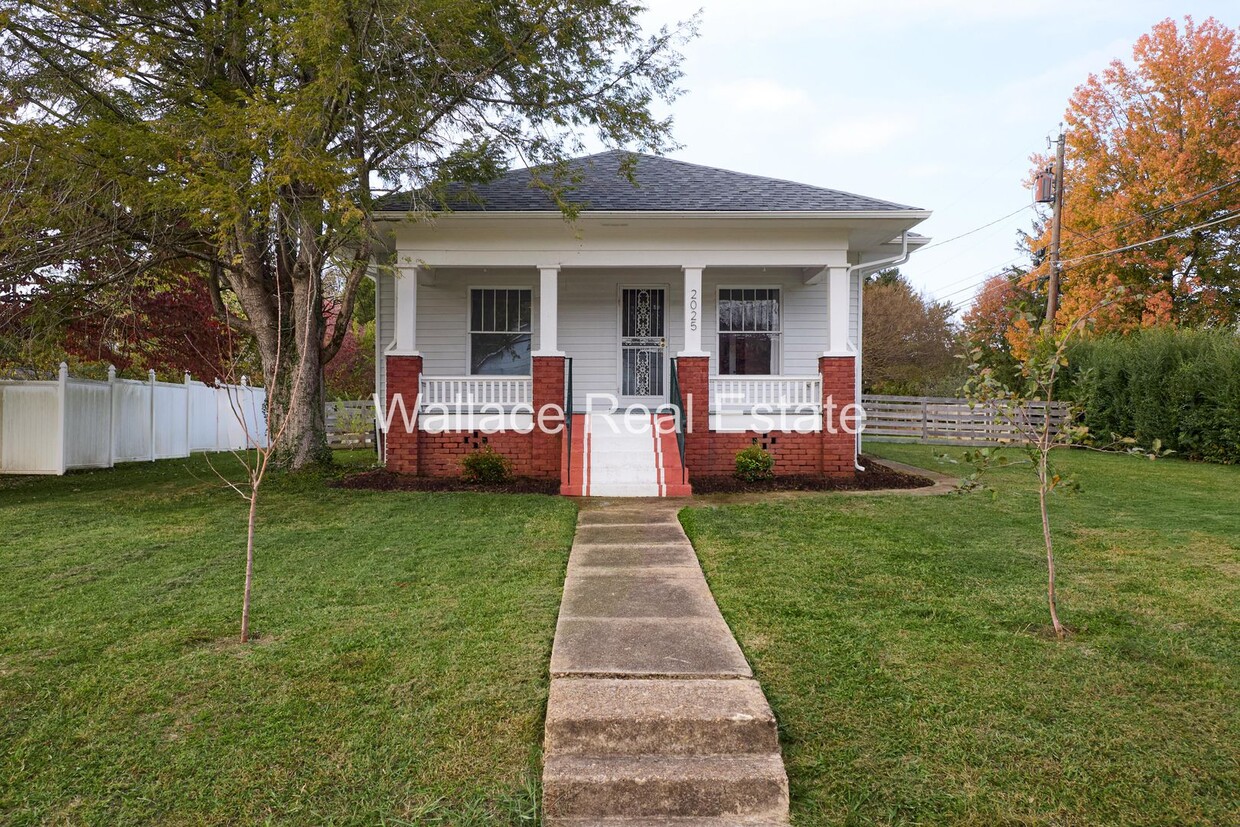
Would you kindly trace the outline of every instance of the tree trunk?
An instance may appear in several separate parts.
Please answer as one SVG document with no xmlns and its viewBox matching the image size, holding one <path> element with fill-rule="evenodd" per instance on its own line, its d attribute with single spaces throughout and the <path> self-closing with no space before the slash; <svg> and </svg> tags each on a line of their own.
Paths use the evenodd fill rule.
<svg viewBox="0 0 1240 827">
<path fill-rule="evenodd" d="M 293 471 L 331 464 L 332 456 L 326 437 L 321 349 L 324 323 L 319 274 L 311 267 L 292 274 L 281 292 L 253 286 L 253 279 L 235 291 L 253 330 L 261 361 L 268 402 L 268 430 L 274 449 L 271 462 L 276 467 Z"/>
<path fill-rule="evenodd" d="M 1039 504 L 1048 570 L 1047 600 L 1053 627 L 1056 636 L 1061 639 L 1066 636 L 1066 631 L 1059 619 L 1057 612 L 1057 601 L 1054 554 L 1047 499 L 1049 485 L 1046 449 L 1040 452 L 1038 472 L 1039 476 Z"/>
<path fill-rule="evenodd" d="M 255 533 L 257 514 L 258 487 L 252 480 L 250 495 L 247 535 L 246 564 L 245 571 L 240 638 L 242 645 L 249 641 L 249 624 L 253 574 Z"/>
<path fill-rule="evenodd" d="M 321 343 L 323 338 L 323 309 L 318 273 L 303 273 L 293 283 L 290 318 L 282 325 L 285 335 L 270 365 L 266 359 L 263 366 L 269 394 L 271 436 L 274 443 L 272 463 L 277 467 L 289 470 L 299 470 L 333 463 L 326 437 Z"/>
<path fill-rule="evenodd" d="M 332 455 L 327 443 L 325 420 L 325 402 L 318 339 L 313 338 L 307 352 L 294 357 L 297 361 L 290 364 L 281 358 L 284 363 L 277 372 L 270 371 L 264 364 L 264 372 L 267 376 L 268 397 L 271 408 L 270 433 L 274 443 L 272 462 L 274 466 L 288 470 L 299 470 L 332 463 Z"/>
</svg>

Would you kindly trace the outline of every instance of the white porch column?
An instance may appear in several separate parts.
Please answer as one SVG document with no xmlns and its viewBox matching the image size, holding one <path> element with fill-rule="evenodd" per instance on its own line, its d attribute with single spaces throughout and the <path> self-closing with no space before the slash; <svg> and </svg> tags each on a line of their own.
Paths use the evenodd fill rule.
<svg viewBox="0 0 1240 827">
<path fill-rule="evenodd" d="M 539 294 L 540 310 L 539 349 L 531 355 L 535 356 L 565 356 L 566 354 L 558 349 L 558 282 L 560 265 L 540 265 L 540 289 Z"/>
<path fill-rule="evenodd" d="M 395 328 L 393 341 L 387 352 L 392 355 L 403 355 L 414 356 L 419 355 L 416 345 L 417 297 L 418 284 L 420 275 L 418 267 L 400 266 L 395 281 L 395 305 L 394 310 Z"/>
<path fill-rule="evenodd" d="M 681 357 L 701 357 L 709 355 L 702 349 L 702 316 L 704 304 L 702 293 L 702 278 L 703 266 L 687 266 L 683 267 L 684 279 L 684 349 L 677 354 Z"/>
<path fill-rule="evenodd" d="M 849 268 L 845 266 L 831 266 L 827 269 L 828 309 L 828 350 L 822 355 L 830 357 L 855 356 L 856 354 L 849 346 L 850 291 L 849 286 Z"/>
</svg>

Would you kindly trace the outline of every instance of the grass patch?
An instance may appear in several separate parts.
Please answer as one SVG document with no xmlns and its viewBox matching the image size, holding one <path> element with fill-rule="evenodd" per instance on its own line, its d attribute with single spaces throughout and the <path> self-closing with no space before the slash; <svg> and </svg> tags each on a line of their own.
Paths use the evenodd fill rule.
<svg viewBox="0 0 1240 827">
<path fill-rule="evenodd" d="M 215 824 L 517 824 L 535 818 L 549 651 L 576 511 L 569 501 L 552 497 L 352 491 L 326 487 L 323 477 L 272 477 L 261 495 L 253 621 L 258 640 L 245 648 L 236 643 L 243 573 L 246 503 L 223 486 L 201 458 L 132 464 L 59 478 L 0 478 L 0 507 L 6 536 L 0 562 L 0 823 Z M 218 454 L 213 462 L 228 475 L 242 476 L 234 458 Z"/>
<path fill-rule="evenodd" d="M 936 497 L 810 495 L 794 500 L 681 512 L 718 602 L 745 650 L 777 714 L 792 788 L 794 824 L 1156 825 L 1240 823 L 1240 526 L 1240 469 L 1072 452 L 1057 459 L 1082 479 L 1083 493 L 1053 498 L 1062 617 L 1077 633 L 1065 643 L 1046 638 L 1045 563 L 1029 469 L 1001 469 L 989 478 L 994 491 Z M 866 448 L 883 457 L 950 472 L 933 459 L 943 448 L 870 444 Z"/>
</svg>

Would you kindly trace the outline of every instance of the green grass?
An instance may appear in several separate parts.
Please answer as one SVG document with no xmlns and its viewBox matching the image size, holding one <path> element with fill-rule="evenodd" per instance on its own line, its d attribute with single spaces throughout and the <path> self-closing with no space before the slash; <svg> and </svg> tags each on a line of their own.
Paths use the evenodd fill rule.
<svg viewBox="0 0 1240 827">
<path fill-rule="evenodd" d="M 50 478 L 0 478 L 0 513 L 5 537 L 0 555 L 0 824 L 515 824 L 534 817 L 549 654 L 576 509 L 567 499 L 535 497 L 347 491 L 327 488 L 322 479 L 272 478 L 261 497 L 253 623 L 258 639 L 246 648 L 236 643 L 244 562 L 245 502 L 220 484 L 201 457 Z M 235 477 L 236 462 L 226 455 L 214 461 Z"/>
<path fill-rule="evenodd" d="M 777 714 L 792 788 L 794 824 L 1147 825 L 1240 823 L 1240 468 L 1073 452 L 1057 459 L 1083 481 L 1082 493 L 1052 499 L 1063 619 L 1076 633 L 1065 643 L 1046 637 L 1045 562 L 1029 469 L 1007 468 L 990 477 L 994 491 L 934 497 L 821 495 L 755 505 L 689 509 L 681 514 L 720 605 L 745 650 Z M 915 446 L 871 445 L 880 455 L 933 468 L 936 449 Z"/>
</svg>

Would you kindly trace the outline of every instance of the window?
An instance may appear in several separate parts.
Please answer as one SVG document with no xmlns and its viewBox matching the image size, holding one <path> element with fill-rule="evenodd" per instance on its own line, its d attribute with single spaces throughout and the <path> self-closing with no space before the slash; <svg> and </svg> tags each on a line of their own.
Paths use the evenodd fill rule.
<svg viewBox="0 0 1240 827">
<path fill-rule="evenodd" d="M 478 288 L 471 289 L 470 300 L 469 346 L 469 374 L 474 375 L 527 375 L 531 373 L 532 290 L 525 288 L 507 289 Z"/>
<path fill-rule="evenodd" d="M 719 374 L 724 375 L 771 375 L 779 373 L 780 357 L 781 323 L 780 290 L 776 288 L 724 288 L 719 290 L 718 311 L 718 344 Z"/>
</svg>

